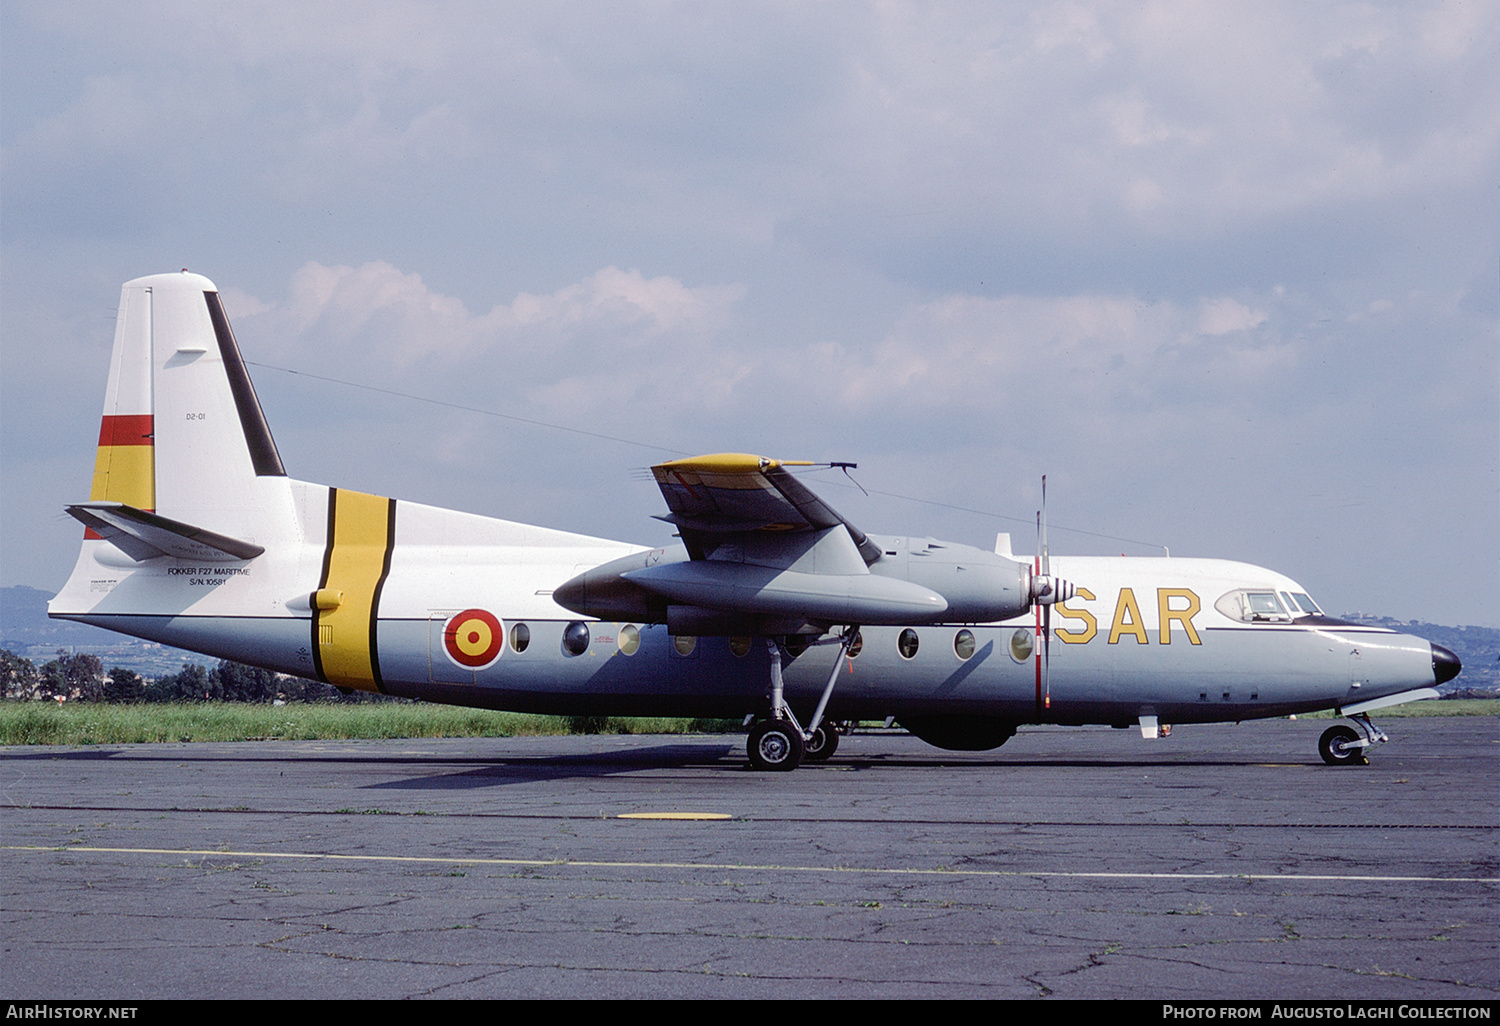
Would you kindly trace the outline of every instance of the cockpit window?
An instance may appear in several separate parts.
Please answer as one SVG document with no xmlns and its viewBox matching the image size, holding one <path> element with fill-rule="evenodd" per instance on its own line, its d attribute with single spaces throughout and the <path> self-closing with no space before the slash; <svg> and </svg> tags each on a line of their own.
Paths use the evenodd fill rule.
<svg viewBox="0 0 1500 1026">
<path fill-rule="evenodd" d="M 1286 615 L 1286 612 L 1273 592 L 1247 592 L 1246 597 L 1248 607 L 1254 617 L 1259 618 L 1268 618 L 1280 615 Z"/>
<path fill-rule="evenodd" d="M 1287 610 L 1295 617 L 1302 615 L 1322 615 L 1321 609 L 1304 593 L 1290 593 L 1283 590 L 1280 595 Z"/>
<path fill-rule="evenodd" d="M 1322 611 L 1306 593 L 1292 593 L 1292 597 L 1301 608 L 1303 612 L 1318 615 L 1322 615 Z"/>
<path fill-rule="evenodd" d="M 1292 618 L 1274 591 L 1245 589 L 1231 592 L 1221 597 L 1215 604 L 1215 608 L 1227 617 L 1247 623 L 1260 622 L 1289 622 Z"/>
</svg>

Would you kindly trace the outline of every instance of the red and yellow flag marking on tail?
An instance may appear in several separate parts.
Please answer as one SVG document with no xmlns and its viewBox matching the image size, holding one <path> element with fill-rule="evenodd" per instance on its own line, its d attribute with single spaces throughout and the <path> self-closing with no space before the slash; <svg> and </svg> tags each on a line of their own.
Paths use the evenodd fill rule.
<svg viewBox="0 0 1500 1026">
<path fill-rule="evenodd" d="M 372 691 L 381 691 L 377 637 L 379 595 L 389 569 L 395 531 L 395 500 L 341 489 L 330 489 L 328 530 L 320 592 L 339 597 L 325 609 L 314 603 L 313 620 L 313 647 L 318 675 L 330 684 Z"/>
<path fill-rule="evenodd" d="M 128 415 L 105 415 L 102 420 L 89 501 L 116 501 L 142 510 L 155 511 L 154 418 L 152 414 L 132 414 Z M 86 528 L 86 537 L 95 538 L 100 536 Z"/>
</svg>

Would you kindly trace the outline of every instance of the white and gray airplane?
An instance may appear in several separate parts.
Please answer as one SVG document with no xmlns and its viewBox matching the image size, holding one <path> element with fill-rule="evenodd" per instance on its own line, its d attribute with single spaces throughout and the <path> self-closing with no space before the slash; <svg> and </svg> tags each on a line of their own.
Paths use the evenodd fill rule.
<svg viewBox="0 0 1500 1026">
<path fill-rule="evenodd" d="M 1174 724 L 1235 721 L 1333 709 L 1351 720 L 1322 734 L 1319 754 L 1330 765 L 1363 763 L 1368 746 L 1388 739 L 1369 719 L 1370 710 L 1428 697 L 1462 668 L 1452 651 L 1412 636 L 1328 618 L 1294 580 L 1254 565 L 1202 558 L 1048 558 L 1015 556 L 1005 534 L 991 551 L 940 540 L 866 535 L 814 494 L 780 461 L 729 453 L 667 462 L 652 468 L 682 545 L 647 548 L 292 480 L 285 472 L 213 282 L 188 272 L 139 278 L 123 286 L 90 499 L 66 508 L 86 529 L 72 577 L 49 606 L 50 615 L 346 688 L 466 706 L 561 715 L 745 717 L 752 765 L 779 771 L 831 755 L 846 724 L 882 718 L 943 749 L 984 750 L 1002 745 L 1022 723 L 1109 724 L 1158 738 Z"/>
</svg>

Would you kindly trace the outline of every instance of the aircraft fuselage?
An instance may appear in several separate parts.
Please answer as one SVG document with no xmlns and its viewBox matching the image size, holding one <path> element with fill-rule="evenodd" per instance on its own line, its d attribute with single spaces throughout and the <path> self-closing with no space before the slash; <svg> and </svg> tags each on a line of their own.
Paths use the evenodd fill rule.
<svg viewBox="0 0 1500 1026">
<path fill-rule="evenodd" d="M 252 560 L 123 559 L 107 541 L 88 540 L 69 586 L 52 602 L 51 613 L 160 642 L 357 689 L 478 707 L 575 715 L 673 715 L 739 717 L 755 711 L 765 698 L 768 656 L 764 648 L 737 637 L 672 635 L 664 623 L 588 620 L 554 602 L 553 589 L 596 564 L 653 550 L 282 479 L 258 480 L 297 512 L 298 537 L 256 538 L 268 551 Z M 863 627 L 861 648 L 840 673 L 829 715 L 843 719 L 976 714 L 1019 722 L 1134 724 L 1143 712 L 1174 723 L 1238 720 L 1330 708 L 1432 684 L 1434 656 L 1428 642 L 1392 631 L 1309 616 L 1254 622 L 1231 619 L 1214 605 L 1235 592 L 1302 592 L 1300 585 L 1269 570 L 1230 561 L 1172 558 L 1055 558 L 1057 572 L 1080 583 L 1078 595 L 1054 608 L 1046 693 L 1038 693 L 1036 617 L 1029 614 L 999 622 Z M 821 691 L 839 649 L 830 635 L 805 647 L 790 645 L 784 667 L 788 701 L 809 708 Z M 484 638 L 453 638 L 463 612 L 488 615 L 473 626 Z M 906 552 L 931 540 L 877 539 Z"/>
</svg>

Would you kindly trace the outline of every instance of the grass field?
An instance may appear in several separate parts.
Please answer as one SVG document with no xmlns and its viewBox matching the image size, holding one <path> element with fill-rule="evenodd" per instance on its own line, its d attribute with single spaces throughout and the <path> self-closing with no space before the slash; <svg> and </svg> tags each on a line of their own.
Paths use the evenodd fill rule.
<svg viewBox="0 0 1500 1026">
<path fill-rule="evenodd" d="M 289 704 L 280 706 L 233 703 L 196 703 L 124 705 L 9 701 L 0 703 L 0 745 L 71 745 L 201 741 L 312 740 L 447 737 L 500 737 L 578 733 L 673 734 L 722 731 L 739 727 L 737 721 L 654 718 L 571 718 L 508 713 L 429 704 L 372 704 L 350 705 Z"/>
<path fill-rule="evenodd" d="M 121 705 L 0 701 L 0 745 L 72 745 L 202 741 L 301 740 L 449 737 L 500 737 L 578 733 L 653 734 L 722 733 L 739 730 L 738 721 L 653 718 L 584 719 L 504 713 L 428 704 L 308 705 L 292 704 L 278 706 L 225 703 L 193 703 L 158 705 Z M 1500 699 L 1417 702 L 1378 711 L 1376 718 L 1443 715 L 1500 715 Z M 1332 712 L 1312 715 L 1332 718 Z"/>
</svg>

